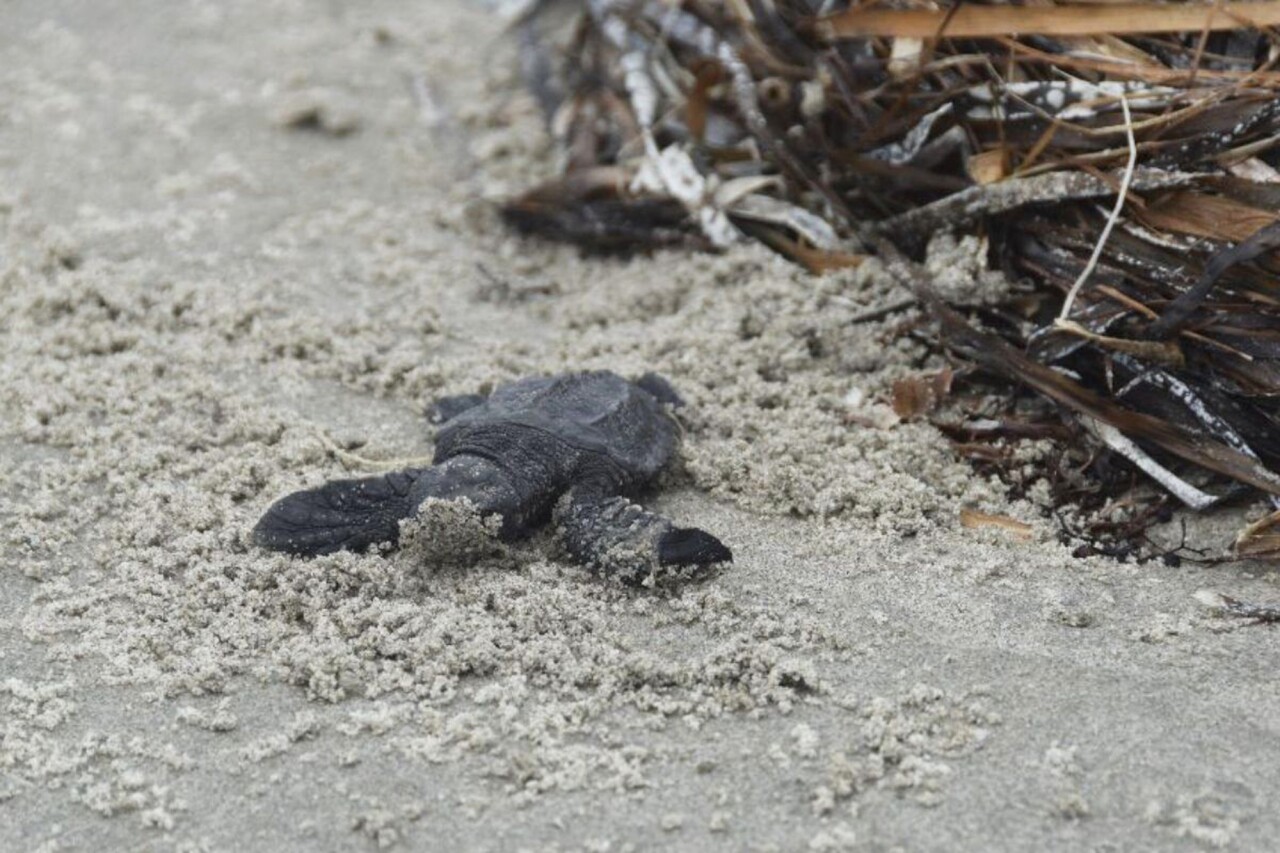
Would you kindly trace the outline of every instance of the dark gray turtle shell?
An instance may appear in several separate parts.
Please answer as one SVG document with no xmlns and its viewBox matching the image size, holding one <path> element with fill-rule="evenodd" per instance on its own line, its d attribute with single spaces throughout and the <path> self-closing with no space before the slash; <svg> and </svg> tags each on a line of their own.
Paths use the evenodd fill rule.
<svg viewBox="0 0 1280 853">
<path fill-rule="evenodd" d="M 670 460 L 677 443 L 676 425 L 651 392 L 609 371 L 600 371 L 524 379 L 499 387 L 487 401 L 448 420 L 437 435 L 435 460 L 437 464 L 460 453 L 474 453 L 478 447 L 500 452 L 513 430 L 535 430 L 603 463 L 607 461 L 632 485 L 652 481 Z"/>
</svg>

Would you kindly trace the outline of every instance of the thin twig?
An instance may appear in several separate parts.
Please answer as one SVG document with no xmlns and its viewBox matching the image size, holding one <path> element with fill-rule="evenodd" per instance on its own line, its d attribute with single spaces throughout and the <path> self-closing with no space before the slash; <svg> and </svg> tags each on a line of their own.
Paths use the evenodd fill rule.
<svg viewBox="0 0 1280 853">
<path fill-rule="evenodd" d="M 1203 58 L 1210 32 L 1209 28 L 1215 14 L 1221 11 L 1223 0 L 1216 0 L 1213 12 L 1207 16 L 1199 38 L 1191 66 L 1191 71 L 1187 83 L 1188 88 L 1193 86 Z"/>
<path fill-rule="evenodd" d="M 873 322 L 884 319 L 894 314 L 913 308 L 918 304 L 918 300 L 913 296 L 898 301 L 866 310 L 856 315 L 849 321 L 851 325 Z"/>
<path fill-rule="evenodd" d="M 1082 421 L 1102 442 L 1127 459 L 1189 507 L 1198 511 L 1206 509 L 1217 503 L 1219 499 L 1196 488 L 1157 462 L 1136 444 L 1112 425 L 1096 418 L 1085 416 Z"/>
<path fill-rule="evenodd" d="M 1126 199 L 1137 161 L 1137 149 L 1131 116 L 1127 99 L 1122 92 L 1120 97 L 1126 128 L 1129 147 L 1129 158 L 1114 208 L 1103 229 L 1099 239 L 1088 262 L 1070 289 L 1056 323 L 1061 323 L 1067 320 L 1074 302 L 1080 290 L 1095 268 L 1112 230 L 1121 212 Z"/>
<path fill-rule="evenodd" d="M 340 461 L 349 466 L 375 471 L 393 471 L 409 468 L 430 466 L 434 461 L 434 457 L 415 457 L 381 460 L 369 458 L 353 453 L 342 448 L 330 437 L 322 431 L 317 430 L 317 435 L 326 450 L 332 454 Z"/>
</svg>

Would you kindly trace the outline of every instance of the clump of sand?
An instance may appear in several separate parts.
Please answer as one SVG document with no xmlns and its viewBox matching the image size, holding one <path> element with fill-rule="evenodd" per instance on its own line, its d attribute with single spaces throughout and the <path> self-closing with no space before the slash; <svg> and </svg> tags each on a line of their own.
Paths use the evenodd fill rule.
<svg viewBox="0 0 1280 853">
<path fill-rule="evenodd" d="M 400 546 L 409 560 L 418 563 L 426 573 L 439 566 L 470 566 L 485 558 L 498 563 L 508 552 L 497 536 L 502 520 L 496 516 L 484 517 L 469 499 L 446 500 L 429 497 L 419 508 L 415 516 L 401 523 Z"/>
</svg>

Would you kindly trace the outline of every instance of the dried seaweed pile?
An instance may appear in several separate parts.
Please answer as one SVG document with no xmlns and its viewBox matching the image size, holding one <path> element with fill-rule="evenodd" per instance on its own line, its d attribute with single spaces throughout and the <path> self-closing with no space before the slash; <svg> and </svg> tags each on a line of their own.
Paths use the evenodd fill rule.
<svg viewBox="0 0 1280 853">
<path fill-rule="evenodd" d="M 1241 495 L 1264 493 L 1280 504 L 1280 180 L 1280 3 L 1040 5 L 856 4 L 835 0 L 565 0 L 531 3 L 519 22 L 525 69 L 563 152 L 563 175 L 508 203 L 504 214 L 516 228 L 605 250 L 631 250 L 676 242 L 712 248 L 754 238 L 816 272 L 859 264 L 870 253 L 887 262 L 934 318 L 948 348 L 986 373 L 1029 391 L 1058 419 L 1189 507 L 1202 509 Z M 932 237 L 946 230 L 985 240 L 989 266 L 1011 281 L 1007 297 L 997 305 L 965 306 L 939 297 L 917 263 Z M 1237 547 L 1255 556 L 1280 556 L 1275 516 L 1249 527 Z M 1010 406 L 1007 434 L 1051 430 L 1025 407 Z"/>
</svg>

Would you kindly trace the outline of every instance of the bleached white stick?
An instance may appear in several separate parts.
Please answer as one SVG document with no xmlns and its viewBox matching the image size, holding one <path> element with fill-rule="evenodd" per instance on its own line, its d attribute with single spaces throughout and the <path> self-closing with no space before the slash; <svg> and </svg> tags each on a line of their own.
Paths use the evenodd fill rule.
<svg viewBox="0 0 1280 853">
<path fill-rule="evenodd" d="M 1203 510 L 1214 504 L 1218 499 L 1198 489 L 1178 477 L 1172 472 L 1162 466 L 1142 450 L 1131 440 L 1114 427 L 1102 421 L 1085 416 L 1084 422 L 1105 444 L 1131 461 L 1150 477 L 1158 482 L 1185 504 L 1198 511 Z"/>
<path fill-rule="evenodd" d="M 1137 157 L 1137 149 L 1128 101 L 1123 92 L 1120 97 L 1125 123 L 1129 148 L 1129 158 L 1114 208 L 1104 227 L 1099 239 L 1087 264 L 1069 291 L 1058 319 L 1063 322 L 1068 318 L 1075 299 L 1096 266 L 1107 241 L 1122 210 L 1135 169 Z"/>
</svg>

